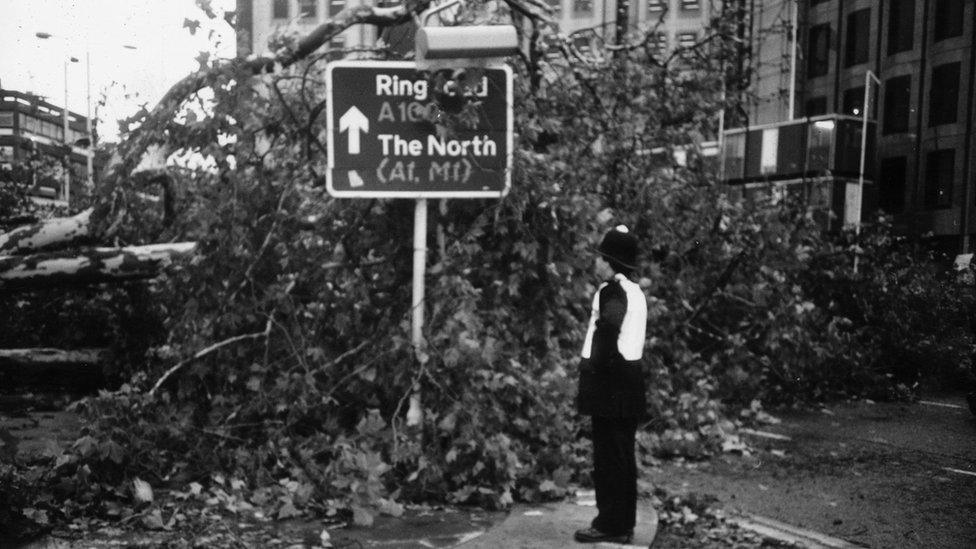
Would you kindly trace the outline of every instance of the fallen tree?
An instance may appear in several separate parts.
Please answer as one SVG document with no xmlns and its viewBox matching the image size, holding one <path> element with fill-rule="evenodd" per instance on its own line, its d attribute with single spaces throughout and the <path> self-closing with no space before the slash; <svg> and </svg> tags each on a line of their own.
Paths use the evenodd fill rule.
<svg viewBox="0 0 976 549">
<path fill-rule="evenodd" d="M 48 287 L 61 284 L 83 284 L 151 278 L 159 274 L 161 269 L 171 264 L 174 257 L 190 254 L 197 248 L 195 241 L 169 244 L 158 244 L 117 248 L 97 248 L 81 251 L 67 251 L 18 256 L 0 256 L 0 290 L 19 290 Z"/>
<path fill-rule="evenodd" d="M 34 251 L 48 247 L 60 245 L 69 245 L 90 237 L 91 219 L 93 209 L 89 208 L 71 217 L 49 219 L 18 227 L 6 233 L 0 234 L 0 255 Z"/>
</svg>

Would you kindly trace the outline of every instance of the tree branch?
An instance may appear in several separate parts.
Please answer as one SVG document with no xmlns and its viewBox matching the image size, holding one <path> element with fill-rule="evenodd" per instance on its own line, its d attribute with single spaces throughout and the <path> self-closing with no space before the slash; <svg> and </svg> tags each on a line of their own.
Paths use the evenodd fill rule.
<svg viewBox="0 0 976 549">
<path fill-rule="evenodd" d="M 193 355 L 193 356 L 178 363 L 165 372 L 159 379 L 148 393 L 150 396 L 154 396 L 156 392 L 171 376 L 190 363 L 229 345 L 245 340 L 266 337 L 270 334 L 272 323 L 270 316 L 264 331 L 235 336 L 209 346 Z"/>
</svg>

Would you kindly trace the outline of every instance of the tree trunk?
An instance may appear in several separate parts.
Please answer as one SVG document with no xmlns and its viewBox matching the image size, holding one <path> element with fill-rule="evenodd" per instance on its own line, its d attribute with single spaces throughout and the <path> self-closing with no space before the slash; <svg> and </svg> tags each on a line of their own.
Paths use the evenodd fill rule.
<svg viewBox="0 0 976 549">
<path fill-rule="evenodd" d="M 93 209 L 88 209 L 72 217 L 52 219 L 17 228 L 9 232 L 0 234 L 0 255 L 31 251 L 58 244 L 67 244 L 89 236 L 91 227 L 90 220 Z"/>
<path fill-rule="evenodd" d="M 68 284 L 86 284 L 148 278 L 152 278 L 172 262 L 173 257 L 192 253 L 196 247 L 196 242 L 160 244 L 119 248 L 97 248 L 75 252 L 59 252 L 21 256 L 0 256 L 0 290 L 20 290 Z"/>
</svg>

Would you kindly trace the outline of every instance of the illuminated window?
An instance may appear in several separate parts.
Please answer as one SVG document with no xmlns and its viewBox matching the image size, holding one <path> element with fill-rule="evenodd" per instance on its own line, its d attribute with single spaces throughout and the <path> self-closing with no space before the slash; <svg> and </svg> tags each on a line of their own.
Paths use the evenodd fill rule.
<svg viewBox="0 0 976 549">
<path fill-rule="evenodd" d="M 665 0 L 648 0 L 647 8 L 649 12 L 657 12 L 664 11 L 667 6 Z"/>
<path fill-rule="evenodd" d="M 700 10 L 700 4 L 699 0 L 681 0 L 681 8 L 684 10 Z"/>
</svg>

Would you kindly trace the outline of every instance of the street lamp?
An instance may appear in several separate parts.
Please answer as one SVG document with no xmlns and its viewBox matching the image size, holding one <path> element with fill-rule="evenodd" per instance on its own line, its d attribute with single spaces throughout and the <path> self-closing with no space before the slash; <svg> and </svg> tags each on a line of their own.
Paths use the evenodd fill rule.
<svg viewBox="0 0 976 549">
<path fill-rule="evenodd" d="M 882 83 L 878 77 L 871 70 L 867 70 L 865 74 L 865 80 L 862 117 L 862 128 L 860 160 L 858 188 L 855 211 L 854 210 L 855 233 L 859 237 L 862 218 L 862 212 L 861 214 L 866 156 L 867 135 L 870 95 L 870 85 L 872 80 L 880 87 Z M 856 254 L 854 260 L 853 272 L 857 274 L 858 258 Z"/>
<path fill-rule="evenodd" d="M 87 168 L 87 180 L 86 184 L 90 190 L 94 186 L 93 173 L 94 140 L 92 124 L 92 117 L 90 57 L 90 51 L 86 46 L 85 51 L 86 75 L 86 132 L 88 140 L 88 152 L 86 156 Z M 68 136 L 69 131 L 68 120 L 68 62 L 79 62 L 77 58 L 68 55 L 64 62 L 64 84 L 65 92 L 63 113 L 64 141 L 66 146 L 70 147 Z M 70 45 L 68 39 L 46 32 L 40 31 L 35 33 L 36 37 L 43 40 L 52 39 L 59 39 Z M 65 179 L 65 202 L 69 197 L 69 177 L 66 172 Z M 120 44 L 124 49 L 137 50 L 136 46 L 125 44 Z"/>
</svg>

